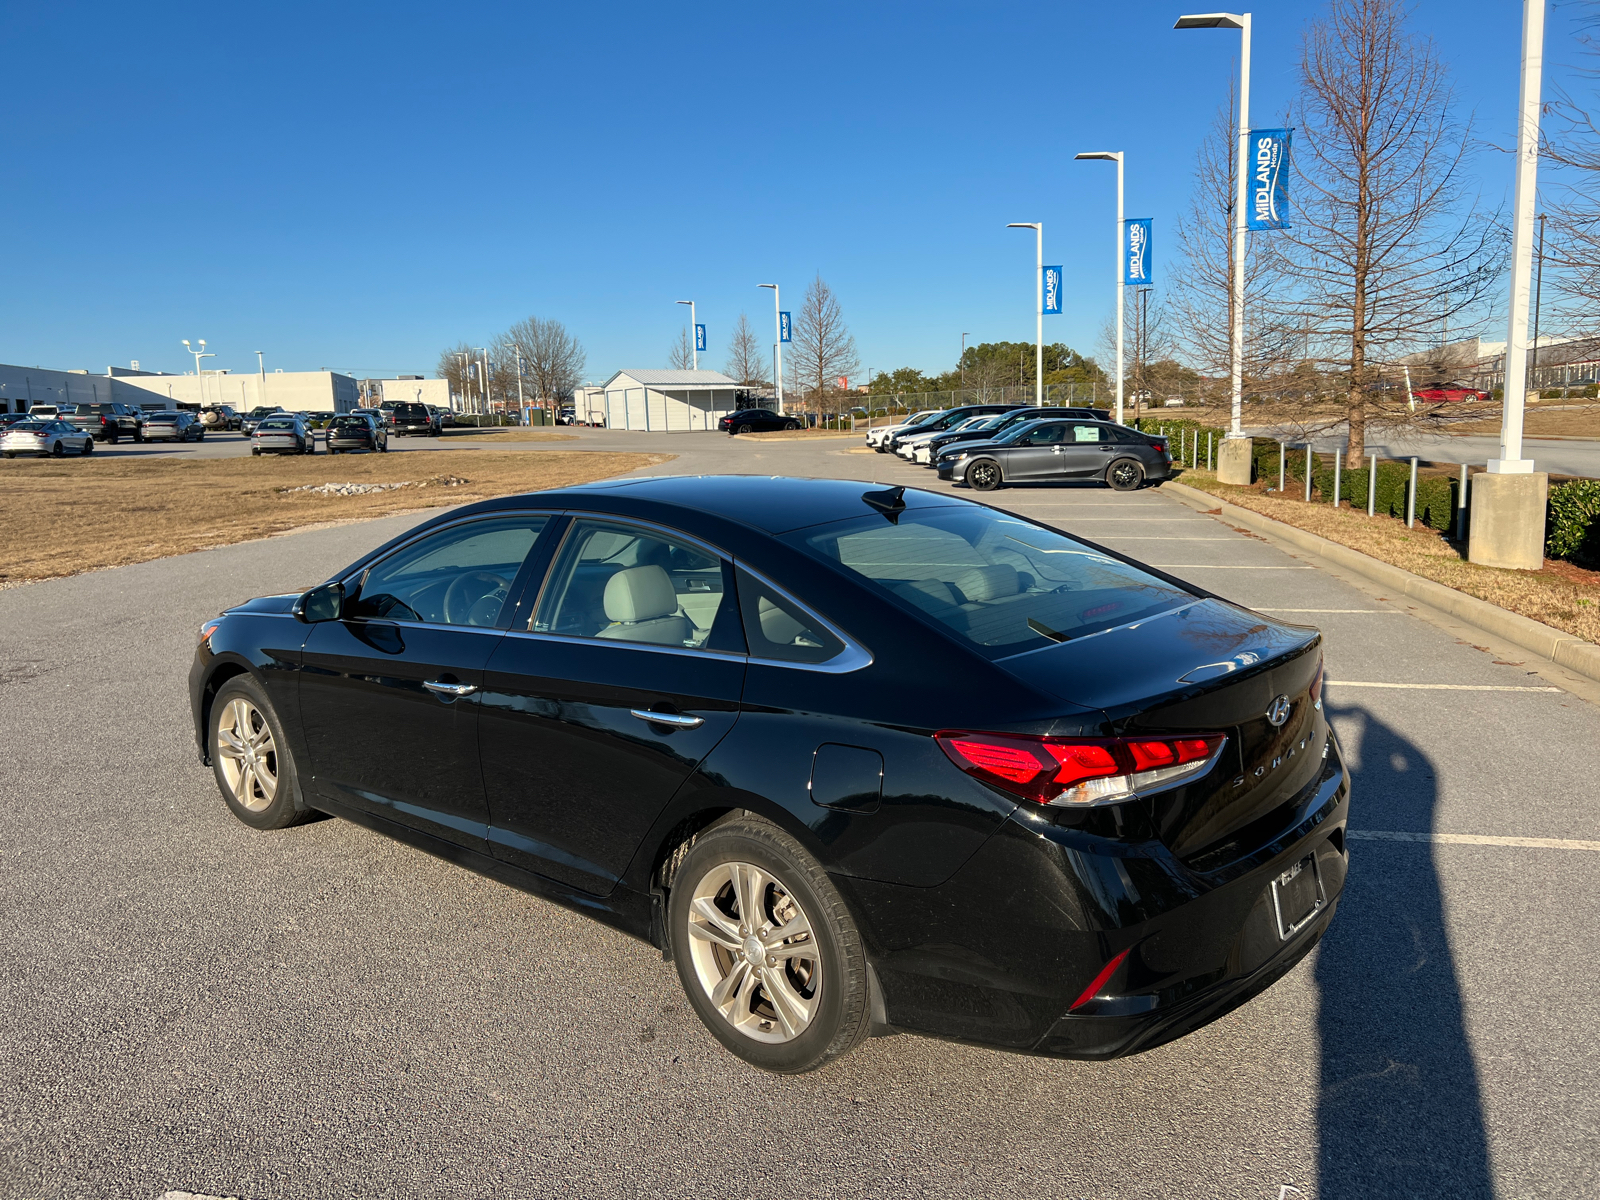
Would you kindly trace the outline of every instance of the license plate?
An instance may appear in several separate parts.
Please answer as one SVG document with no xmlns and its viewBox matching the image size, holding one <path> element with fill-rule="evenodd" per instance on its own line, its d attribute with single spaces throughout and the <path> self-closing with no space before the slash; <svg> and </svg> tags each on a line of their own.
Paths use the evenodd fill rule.
<svg viewBox="0 0 1600 1200">
<path fill-rule="evenodd" d="M 1271 887 L 1274 907 L 1281 939 L 1288 940 L 1306 926 L 1320 911 L 1326 903 L 1314 855 L 1308 855 L 1273 881 Z"/>
</svg>

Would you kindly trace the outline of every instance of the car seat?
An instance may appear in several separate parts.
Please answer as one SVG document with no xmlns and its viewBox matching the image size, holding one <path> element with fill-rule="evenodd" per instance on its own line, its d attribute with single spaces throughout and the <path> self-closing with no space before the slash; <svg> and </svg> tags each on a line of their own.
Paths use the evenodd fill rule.
<svg viewBox="0 0 1600 1200">
<path fill-rule="evenodd" d="M 661 566 L 652 564 L 624 569 L 611 576 L 605 586 L 603 601 L 604 613 L 611 623 L 597 634 L 598 638 L 662 645 L 684 645 L 693 633 L 692 623 L 681 613 L 678 598 L 670 576 Z"/>
</svg>

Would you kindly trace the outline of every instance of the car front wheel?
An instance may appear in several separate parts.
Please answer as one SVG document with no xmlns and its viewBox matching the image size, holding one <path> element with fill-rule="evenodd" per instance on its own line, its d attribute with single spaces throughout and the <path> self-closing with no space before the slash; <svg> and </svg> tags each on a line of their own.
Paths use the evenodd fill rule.
<svg viewBox="0 0 1600 1200">
<path fill-rule="evenodd" d="M 858 929 L 826 872 L 790 835 L 766 821 L 747 815 L 714 826 L 697 838 L 676 872 L 669 896 L 671 942 L 680 980 L 694 1009 L 711 1033 L 730 1051 L 752 1065 L 780 1074 L 810 1071 L 855 1047 L 869 1033 L 870 1013 L 867 963 Z"/>
<path fill-rule="evenodd" d="M 94 448 L 94 441 L 92 437 L 86 439 L 80 451 L 81 455 L 86 456 L 92 453 Z"/>
<path fill-rule="evenodd" d="M 965 472 L 965 480 L 969 487 L 978 491 L 990 491 L 999 488 L 1003 481 L 1001 471 L 998 464 L 991 460 L 981 460 L 970 465 Z"/>
<path fill-rule="evenodd" d="M 219 789 L 229 808 L 242 822 L 259 829 L 279 829 L 307 820 L 311 813 L 301 798 L 295 766 L 279 720 L 261 685 L 252 676 L 240 675 L 225 682 L 215 695 L 209 720 L 208 747 Z"/>
<path fill-rule="evenodd" d="M 1144 470 L 1136 460 L 1124 458 L 1113 462 L 1107 470 L 1106 481 L 1114 490 L 1135 491 L 1144 483 Z"/>
</svg>

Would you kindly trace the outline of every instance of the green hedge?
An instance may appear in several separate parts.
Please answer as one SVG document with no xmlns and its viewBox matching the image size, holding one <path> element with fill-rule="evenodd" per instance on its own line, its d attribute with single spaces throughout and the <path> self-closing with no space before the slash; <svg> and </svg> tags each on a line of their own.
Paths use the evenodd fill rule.
<svg viewBox="0 0 1600 1200">
<path fill-rule="evenodd" d="M 1559 486 L 1549 491 L 1546 552 L 1549 557 L 1567 560 L 1585 568 L 1600 569 L 1600 480 L 1584 479 Z"/>
</svg>

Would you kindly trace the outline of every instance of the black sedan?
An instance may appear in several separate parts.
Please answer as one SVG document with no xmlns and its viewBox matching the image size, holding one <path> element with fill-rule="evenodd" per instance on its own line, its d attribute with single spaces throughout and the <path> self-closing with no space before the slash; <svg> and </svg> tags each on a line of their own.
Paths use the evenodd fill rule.
<svg viewBox="0 0 1600 1200">
<path fill-rule="evenodd" d="M 332 418 L 328 425 L 325 436 L 327 449 L 330 454 L 364 451 L 387 452 L 388 431 L 383 422 L 368 412 L 341 414 Z"/>
<path fill-rule="evenodd" d="M 620 928 L 672 958 L 691 1005 L 722 1045 L 752 1064 L 782 1073 L 813 1069 L 872 1034 L 911 1031 L 1066 1058 L 1104 1059 L 1149 1049 L 1207 1023 L 1267 988 L 1309 952 L 1330 924 L 1346 875 L 1347 774 L 1321 705 L 1321 635 L 1241 608 L 1093 544 L 960 497 L 843 481 L 737 477 L 653 477 L 500 498 L 452 511 L 378 548 L 309 593 L 253 599 L 204 624 L 189 681 L 198 748 L 233 813 L 258 830 L 292 826 L 319 810 L 351 819 Z"/>
<path fill-rule="evenodd" d="M 719 419 L 718 429 L 733 434 L 800 429 L 800 422 L 796 419 L 767 409 L 754 408 L 737 411 Z"/>
<path fill-rule="evenodd" d="M 975 490 L 988 491 L 1010 484 L 1073 481 L 1103 481 L 1115 490 L 1131 491 L 1166 481 L 1172 468 L 1166 439 L 1110 422 L 1045 420 L 1018 424 L 994 440 L 957 444 L 942 451 L 934 464 L 940 479 L 963 481 Z"/>
</svg>

